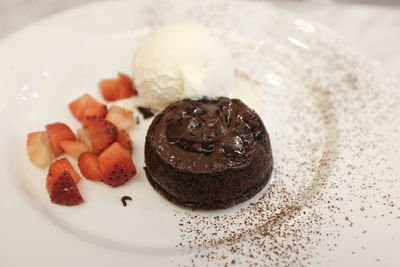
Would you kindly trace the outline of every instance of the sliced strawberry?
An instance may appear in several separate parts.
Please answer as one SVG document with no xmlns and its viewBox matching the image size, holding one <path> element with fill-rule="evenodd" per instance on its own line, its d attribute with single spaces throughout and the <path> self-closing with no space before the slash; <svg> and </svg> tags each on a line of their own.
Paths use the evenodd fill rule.
<svg viewBox="0 0 400 267">
<path fill-rule="evenodd" d="M 120 81 L 117 79 L 106 79 L 99 82 L 99 86 L 103 97 L 106 101 L 115 101 L 119 99 L 119 91 Z"/>
<path fill-rule="evenodd" d="M 54 183 L 61 174 L 65 171 L 69 172 L 74 182 L 77 183 L 80 181 L 80 177 L 78 173 L 76 172 L 67 158 L 62 158 L 60 159 L 55 161 L 50 165 L 47 176 L 46 183 L 48 192 L 51 193 L 51 190 Z"/>
<path fill-rule="evenodd" d="M 90 180 L 99 181 L 101 178 L 100 170 L 99 168 L 98 159 L 97 155 L 91 152 L 84 152 L 79 156 L 78 163 L 79 169 L 83 176 Z"/>
<path fill-rule="evenodd" d="M 133 144 L 131 139 L 129 135 L 125 130 L 120 130 L 117 138 L 117 142 L 131 154 L 133 153 Z"/>
<path fill-rule="evenodd" d="M 27 148 L 28 154 L 30 159 L 33 164 L 39 167 L 44 167 L 48 165 L 55 157 L 49 137 L 47 132 L 34 132 L 28 134 L 27 139 Z"/>
<path fill-rule="evenodd" d="M 107 101 L 115 101 L 119 99 L 128 98 L 128 97 L 137 95 L 137 92 L 134 86 L 132 78 L 131 79 L 128 75 L 121 73 L 118 74 L 118 79 L 106 79 L 99 82 L 99 86 L 104 99 Z"/>
<path fill-rule="evenodd" d="M 87 128 L 87 116 L 96 116 L 102 118 L 103 118 L 106 116 L 107 112 L 107 108 L 105 105 L 101 104 L 95 100 L 90 98 L 86 106 L 85 113 L 85 117 L 82 121 L 83 127 Z"/>
<path fill-rule="evenodd" d="M 77 130 L 77 136 L 78 140 L 86 145 L 89 149 L 88 151 L 92 151 L 92 146 L 90 138 L 88 129 L 84 128 Z"/>
<path fill-rule="evenodd" d="M 136 175 L 136 169 L 134 164 L 133 164 L 131 156 L 128 151 L 123 148 L 119 143 L 114 143 L 108 148 L 100 154 L 99 158 L 99 165 L 101 176 L 102 177 L 101 181 L 113 187 L 116 187 L 124 184 L 134 176 Z"/>
<path fill-rule="evenodd" d="M 47 132 L 52 146 L 53 151 L 56 157 L 62 154 L 64 151 L 60 145 L 59 143 L 62 141 L 67 140 L 74 141 L 77 139 L 72 131 L 67 125 L 63 123 L 58 122 L 52 124 L 46 125 Z"/>
<path fill-rule="evenodd" d="M 119 130 L 123 129 L 126 130 L 130 128 L 134 124 L 133 111 L 130 110 L 122 107 L 116 106 L 111 106 L 108 111 L 107 115 L 105 119 L 113 123 Z"/>
<path fill-rule="evenodd" d="M 138 94 L 133 82 L 133 79 L 127 75 L 123 73 L 118 73 L 118 78 L 120 82 L 122 88 L 120 88 L 120 93 L 119 95 L 120 99 L 138 95 Z"/>
<path fill-rule="evenodd" d="M 60 145 L 65 152 L 69 155 L 77 159 L 81 153 L 85 152 L 90 151 L 89 147 L 85 144 L 83 142 L 77 141 L 70 141 L 66 140 L 60 142 Z"/>
<path fill-rule="evenodd" d="M 87 116 L 88 126 L 88 130 L 91 141 L 92 147 L 92 152 L 99 153 L 108 147 L 116 141 L 118 134 L 118 130 L 116 126 L 112 123 L 106 120 L 96 116 Z"/>
<path fill-rule="evenodd" d="M 80 121 L 82 121 L 85 117 L 85 111 L 88 100 L 91 96 L 87 94 L 85 94 L 80 97 L 76 99 L 69 104 L 69 108 L 74 116 Z"/>
<path fill-rule="evenodd" d="M 72 206 L 78 205 L 84 202 L 84 201 L 70 173 L 65 170 L 59 176 L 55 177 L 51 187 L 49 190 L 50 198 L 53 203 L 61 205 Z"/>
<path fill-rule="evenodd" d="M 84 127 L 88 126 L 87 125 L 86 118 L 88 116 L 94 115 L 103 118 L 106 116 L 107 112 L 107 107 L 97 101 L 92 97 L 88 94 L 86 94 L 71 102 L 69 105 L 70 110 L 77 119 L 82 122 Z"/>
</svg>

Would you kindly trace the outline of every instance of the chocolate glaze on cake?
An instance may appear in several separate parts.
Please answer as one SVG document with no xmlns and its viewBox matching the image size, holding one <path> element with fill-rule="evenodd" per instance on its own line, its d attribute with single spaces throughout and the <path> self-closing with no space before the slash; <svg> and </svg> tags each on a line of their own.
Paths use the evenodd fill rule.
<svg viewBox="0 0 400 267">
<path fill-rule="evenodd" d="M 222 98 L 193 100 L 187 99 L 173 103 L 154 118 L 146 137 L 145 152 L 146 172 L 148 180 L 156 190 L 169 200 L 177 204 L 203 209 L 213 209 L 226 208 L 244 201 L 252 197 L 266 185 L 271 175 L 273 162 L 269 136 L 259 116 L 238 99 Z"/>
</svg>

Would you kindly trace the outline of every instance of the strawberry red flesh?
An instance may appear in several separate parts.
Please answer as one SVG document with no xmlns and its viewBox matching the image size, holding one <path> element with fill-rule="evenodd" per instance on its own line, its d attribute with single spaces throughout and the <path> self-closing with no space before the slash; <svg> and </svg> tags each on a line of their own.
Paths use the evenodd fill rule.
<svg viewBox="0 0 400 267">
<path fill-rule="evenodd" d="M 118 136 L 118 130 L 116 126 L 112 123 L 106 120 L 96 116 L 88 116 L 87 118 L 88 126 L 88 130 L 91 141 L 92 148 L 92 152 L 99 153 L 110 146 L 111 144 L 115 142 Z"/>
<path fill-rule="evenodd" d="M 80 121 L 82 121 L 85 117 L 85 111 L 87 103 L 91 95 L 85 94 L 80 97 L 76 99 L 69 104 L 69 108 L 74 116 Z"/>
<path fill-rule="evenodd" d="M 123 73 L 118 73 L 118 78 L 120 82 L 121 87 L 120 89 L 120 93 L 119 95 L 120 99 L 126 98 L 131 96 L 135 96 L 138 95 L 138 94 L 133 82 L 133 79 L 127 75 Z"/>
<path fill-rule="evenodd" d="M 120 81 L 117 79 L 106 79 L 99 82 L 99 87 L 101 91 L 101 93 L 103 97 L 106 101 L 115 101 L 119 99 L 119 91 Z"/>
<path fill-rule="evenodd" d="M 63 123 L 58 122 L 52 124 L 46 125 L 46 129 L 51 143 L 54 154 L 56 157 L 64 153 L 64 151 L 60 145 L 60 142 L 66 140 L 74 141 L 77 139 L 72 131 L 67 125 Z"/>
<path fill-rule="evenodd" d="M 51 188 L 49 192 L 51 201 L 56 204 L 60 205 L 73 206 L 78 205 L 84 202 L 84 201 L 77 187 L 77 186 L 69 172 L 65 170 L 59 176 L 55 178 Z"/>
<path fill-rule="evenodd" d="M 68 171 L 70 174 L 75 183 L 77 183 L 81 180 L 79 175 L 74 169 L 70 162 L 67 158 L 61 158 L 61 159 L 54 161 L 49 167 L 49 168 L 46 181 L 47 189 L 50 193 L 53 184 L 56 180 L 64 171 Z"/>
<path fill-rule="evenodd" d="M 119 143 L 114 143 L 108 148 L 100 154 L 99 159 L 99 164 L 101 176 L 102 177 L 101 181 L 113 187 L 117 187 L 122 185 L 131 179 L 136 175 L 136 169 L 133 163 L 131 156 L 127 150 L 122 147 Z"/>
<path fill-rule="evenodd" d="M 86 117 L 92 115 L 97 116 L 103 118 L 106 116 L 107 112 L 107 107 L 104 105 L 100 103 L 91 96 L 88 94 L 84 94 L 84 95 L 73 101 L 69 104 L 69 107 L 74 116 L 80 121 L 82 122 L 84 127 L 86 127 L 87 126 Z"/>
<path fill-rule="evenodd" d="M 133 153 L 133 143 L 129 135 L 125 130 L 120 130 L 117 138 L 117 142 L 131 154 Z"/>
<path fill-rule="evenodd" d="M 102 118 L 103 118 L 106 116 L 107 112 L 107 108 L 105 105 L 101 104 L 94 99 L 92 97 L 87 103 L 85 111 L 85 116 L 83 120 L 82 121 L 83 127 L 85 127 L 86 128 L 88 124 L 87 119 L 88 116 L 96 116 Z"/>
<path fill-rule="evenodd" d="M 119 73 L 117 79 L 106 79 L 99 82 L 99 86 L 104 99 L 107 101 L 114 101 L 126 98 L 137 95 L 137 91 L 135 88 L 132 78 L 125 74 Z"/>
<path fill-rule="evenodd" d="M 90 180 L 97 181 L 101 180 L 101 176 L 99 167 L 98 158 L 96 154 L 89 152 L 85 152 L 80 155 L 78 160 L 78 164 L 80 171 L 84 177 L 85 177 Z"/>
</svg>

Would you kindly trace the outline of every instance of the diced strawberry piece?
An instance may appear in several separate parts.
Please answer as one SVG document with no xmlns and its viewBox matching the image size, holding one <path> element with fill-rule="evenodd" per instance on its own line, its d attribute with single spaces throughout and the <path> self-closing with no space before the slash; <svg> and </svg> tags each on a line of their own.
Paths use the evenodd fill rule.
<svg viewBox="0 0 400 267">
<path fill-rule="evenodd" d="M 120 99 L 138 95 L 138 94 L 133 82 L 133 79 L 127 75 L 123 73 L 118 73 L 118 78 L 122 87 L 119 95 Z"/>
<path fill-rule="evenodd" d="M 118 130 L 116 126 L 112 123 L 106 120 L 96 116 L 87 116 L 88 126 L 88 130 L 91 141 L 92 147 L 92 152 L 99 153 L 108 147 L 116 141 L 118 134 Z"/>
<path fill-rule="evenodd" d="M 49 189 L 50 198 L 53 203 L 61 205 L 72 206 L 78 205 L 84 202 L 84 201 L 70 173 L 65 170 L 59 176 L 54 178 L 54 181 Z"/>
<path fill-rule="evenodd" d="M 84 127 L 86 127 L 87 126 L 86 117 L 94 115 L 103 118 L 106 116 L 107 112 L 107 107 L 97 101 L 92 97 L 88 94 L 86 94 L 71 102 L 69 105 L 70 110 L 77 119 L 82 122 Z"/>
<path fill-rule="evenodd" d="M 100 170 L 99 168 L 98 159 L 97 155 L 91 152 L 85 152 L 80 155 L 78 160 L 78 164 L 80 171 L 84 177 L 85 177 L 90 180 L 99 181 L 101 178 Z"/>
<path fill-rule="evenodd" d="M 87 117 L 90 116 L 96 116 L 102 118 L 104 118 L 105 117 L 107 113 L 107 109 L 106 105 L 101 104 L 95 100 L 90 98 L 86 106 L 85 113 L 85 117 L 82 121 L 83 127 L 87 128 Z"/>
<path fill-rule="evenodd" d="M 121 84 L 123 87 L 132 88 L 134 87 L 133 81 L 131 77 L 123 73 L 118 73 L 118 79 L 121 83 Z"/>
<path fill-rule="evenodd" d="M 72 131 L 66 124 L 57 122 L 52 124 L 46 125 L 47 132 L 52 146 L 53 151 L 56 157 L 62 154 L 64 151 L 60 145 L 59 143 L 62 141 L 67 140 L 74 141 L 77 139 Z"/>
<path fill-rule="evenodd" d="M 48 133 L 44 131 L 45 132 L 37 132 L 29 133 L 27 137 L 27 148 L 28 154 L 30 159 L 33 164 L 39 167 L 44 167 L 48 165 L 55 158 L 50 140 L 48 136 Z"/>
<path fill-rule="evenodd" d="M 126 130 L 130 128 L 134 124 L 133 111 L 130 110 L 122 107 L 116 106 L 111 106 L 108 111 L 107 115 L 105 119 L 113 123 L 119 130 L 123 129 Z"/>
<path fill-rule="evenodd" d="M 133 153 L 133 144 L 131 139 L 129 135 L 125 130 L 120 130 L 117 138 L 117 142 L 131 154 Z"/>
<path fill-rule="evenodd" d="M 99 82 L 99 86 L 104 99 L 107 101 L 115 101 L 119 99 L 128 98 L 128 97 L 137 95 L 137 92 L 134 86 L 133 80 L 128 75 L 121 73 L 118 74 L 118 79 L 106 79 Z"/>
<path fill-rule="evenodd" d="M 88 151 L 92 151 L 92 146 L 90 138 L 88 129 L 87 128 L 77 129 L 77 136 L 78 140 L 86 145 L 89 149 Z"/>
<path fill-rule="evenodd" d="M 88 100 L 90 97 L 90 95 L 86 94 L 85 94 L 73 101 L 69 104 L 69 108 L 73 115 L 80 121 L 82 121 L 85 117 L 85 111 Z"/>
<path fill-rule="evenodd" d="M 77 141 L 71 141 L 65 140 L 67 141 L 62 141 L 61 140 L 60 145 L 65 152 L 73 157 L 77 159 L 81 153 L 85 152 L 90 151 L 89 147 L 85 144 L 83 142 Z"/>
<path fill-rule="evenodd" d="M 99 86 L 103 97 L 106 101 L 115 101 L 119 99 L 119 91 L 120 81 L 117 79 L 107 79 L 99 82 Z"/>
<path fill-rule="evenodd" d="M 67 158 L 62 158 L 60 159 L 55 161 L 50 165 L 47 176 L 46 183 L 48 192 L 51 193 L 51 189 L 54 183 L 61 174 L 65 171 L 69 172 L 72 178 L 75 183 L 79 183 L 80 179 L 79 175 L 74 169 L 70 162 Z"/>
<path fill-rule="evenodd" d="M 124 184 L 134 176 L 136 175 L 136 169 L 134 164 L 133 164 L 131 156 L 128 151 L 123 148 L 119 143 L 114 143 L 108 148 L 100 154 L 99 158 L 99 165 L 101 176 L 102 177 L 101 181 L 113 187 L 116 187 Z"/>
</svg>

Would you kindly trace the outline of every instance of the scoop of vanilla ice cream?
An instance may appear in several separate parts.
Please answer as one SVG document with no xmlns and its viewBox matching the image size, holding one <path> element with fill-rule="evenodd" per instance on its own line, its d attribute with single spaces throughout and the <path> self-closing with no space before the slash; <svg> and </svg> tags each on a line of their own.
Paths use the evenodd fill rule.
<svg viewBox="0 0 400 267">
<path fill-rule="evenodd" d="M 231 96 L 234 74 L 232 61 L 228 52 L 222 43 L 211 30 L 199 24 L 190 22 L 183 22 L 160 26 L 155 29 L 140 43 L 135 55 L 133 65 L 133 72 L 134 82 L 140 96 L 144 98 L 148 105 L 156 109 L 161 110 L 171 103 L 184 98 L 199 98 L 205 96 L 211 97 L 226 96 Z"/>
</svg>

